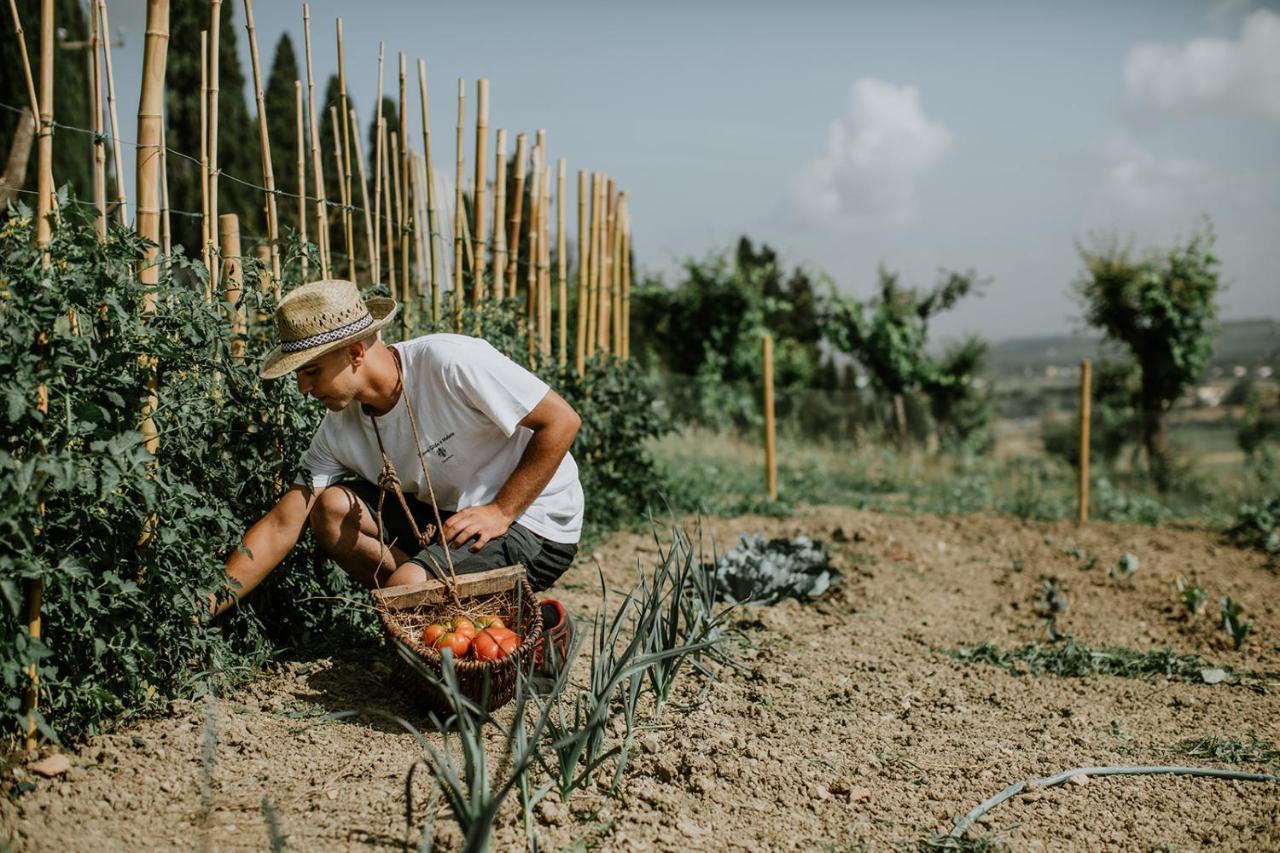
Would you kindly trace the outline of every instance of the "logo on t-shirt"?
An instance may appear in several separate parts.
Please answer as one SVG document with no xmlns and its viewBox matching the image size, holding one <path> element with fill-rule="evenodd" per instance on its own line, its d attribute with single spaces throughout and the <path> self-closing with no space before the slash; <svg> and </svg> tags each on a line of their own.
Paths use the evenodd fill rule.
<svg viewBox="0 0 1280 853">
<path fill-rule="evenodd" d="M 437 456 L 444 462 L 448 462 L 453 458 L 453 454 L 444 448 L 444 444 L 455 436 L 455 432 L 450 432 L 439 440 L 430 444 L 426 449 L 427 454 L 433 453 Z"/>
</svg>

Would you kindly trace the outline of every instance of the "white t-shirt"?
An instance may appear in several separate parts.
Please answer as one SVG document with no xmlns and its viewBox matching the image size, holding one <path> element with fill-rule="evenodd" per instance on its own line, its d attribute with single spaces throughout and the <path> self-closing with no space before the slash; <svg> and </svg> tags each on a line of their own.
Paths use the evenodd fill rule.
<svg viewBox="0 0 1280 853">
<path fill-rule="evenodd" d="M 441 510 L 453 511 L 492 502 L 517 465 L 533 433 L 518 424 L 544 397 L 550 387 L 482 339 L 452 334 L 432 334 L 392 345 L 402 356 L 405 389 L 391 410 L 377 419 L 384 447 L 397 472 L 405 494 L 431 503 L 406 407 L 406 399 L 411 401 L 437 502 Z M 327 412 L 303 458 L 297 482 L 324 488 L 352 473 L 376 484 L 383 467 L 372 419 L 355 400 L 344 411 Z M 584 501 L 575 460 L 567 452 L 550 482 L 517 521 L 535 533 L 556 543 L 573 544 L 580 539 Z"/>
</svg>

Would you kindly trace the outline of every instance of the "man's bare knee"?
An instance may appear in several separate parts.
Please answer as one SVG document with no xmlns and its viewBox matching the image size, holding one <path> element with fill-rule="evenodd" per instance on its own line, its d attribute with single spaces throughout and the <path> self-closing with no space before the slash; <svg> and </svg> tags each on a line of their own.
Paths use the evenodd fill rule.
<svg viewBox="0 0 1280 853">
<path fill-rule="evenodd" d="M 345 539 L 349 539 L 349 544 L 353 544 L 360 530 L 360 523 L 363 507 L 359 499 L 348 489 L 339 487 L 326 489 L 318 498 L 309 517 L 309 524 L 320 545 L 330 552 Z"/>
</svg>

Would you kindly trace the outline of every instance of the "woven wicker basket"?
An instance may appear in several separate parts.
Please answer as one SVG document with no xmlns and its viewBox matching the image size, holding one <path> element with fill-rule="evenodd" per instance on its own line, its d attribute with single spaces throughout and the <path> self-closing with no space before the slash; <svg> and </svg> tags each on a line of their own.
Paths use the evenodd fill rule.
<svg viewBox="0 0 1280 853">
<path fill-rule="evenodd" d="M 480 661 L 469 658 L 455 659 L 454 668 L 461 692 L 469 699 L 493 711 L 513 699 L 518 668 L 529 669 L 542 634 L 542 618 L 535 594 L 526 577 L 524 567 L 518 565 L 458 577 L 457 584 L 458 601 L 454 602 L 442 583 L 435 581 L 374 591 L 374 600 L 391 653 L 405 677 L 403 681 L 409 693 L 428 708 L 441 714 L 450 714 L 450 705 L 441 690 L 405 659 L 393 640 L 397 640 L 442 682 L 442 652 L 423 644 L 421 634 L 426 625 L 458 615 L 497 615 L 523 639 L 517 651 L 496 661 Z"/>
</svg>

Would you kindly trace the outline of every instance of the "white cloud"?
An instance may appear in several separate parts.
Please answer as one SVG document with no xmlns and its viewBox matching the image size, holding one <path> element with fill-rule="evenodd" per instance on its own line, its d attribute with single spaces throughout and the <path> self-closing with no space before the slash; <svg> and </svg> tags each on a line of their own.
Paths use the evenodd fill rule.
<svg viewBox="0 0 1280 853">
<path fill-rule="evenodd" d="M 825 152 L 808 162 L 790 183 L 791 198 L 797 212 L 805 219 L 832 224 L 908 224 L 917 216 L 916 188 L 919 177 L 938 163 L 952 145 L 953 135 L 942 123 L 928 119 L 921 108 L 917 90 L 910 86 L 900 86 L 872 78 L 860 78 L 851 85 L 846 113 L 829 126 Z"/>
<path fill-rule="evenodd" d="M 1166 111 L 1242 113 L 1280 119 L 1280 15 L 1268 10 L 1257 10 L 1244 19 L 1238 41 L 1204 36 L 1180 45 L 1143 44 L 1131 48 L 1126 59 L 1125 72 L 1126 86 L 1130 96 Z"/>
<path fill-rule="evenodd" d="M 1203 164 L 1191 159 L 1178 157 L 1159 157 L 1139 145 L 1128 135 L 1119 135 L 1111 140 L 1109 147 L 1109 167 L 1106 182 L 1101 192 L 1101 201 L 1105 209 L 1120 215 L 1174 213 L 1195 215 L 1204 211 L 1206 204 L 1218 195 L 1221 185 L 1220 176 Z"/>
</svg>

